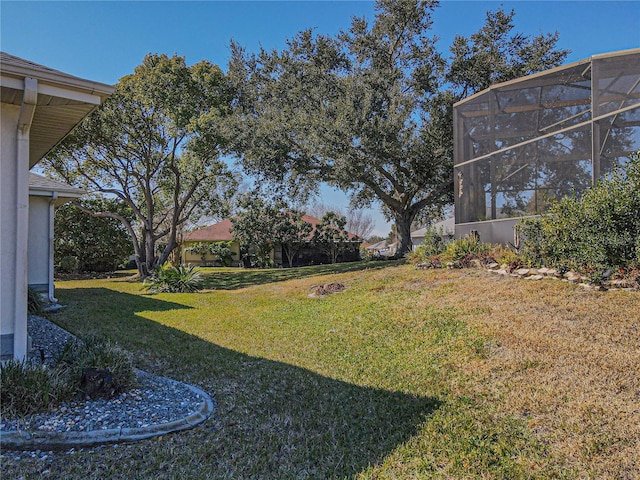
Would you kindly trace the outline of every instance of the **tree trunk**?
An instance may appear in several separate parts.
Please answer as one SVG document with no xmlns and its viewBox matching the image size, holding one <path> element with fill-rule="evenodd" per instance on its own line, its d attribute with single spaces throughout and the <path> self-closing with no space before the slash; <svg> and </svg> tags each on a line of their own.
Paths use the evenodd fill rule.
<svg viewBox="0 0 640 480">
<path fill-rule="evenodd" d="M 396 228 L 396 233 L 398 244 L 395 255 L 396 258 L 402 258 L 412 250 L 412 242 L 410 234 L 411 226 L 416 214 L 409 212 L 400 212 L 394 215 Z"/>
</svg>

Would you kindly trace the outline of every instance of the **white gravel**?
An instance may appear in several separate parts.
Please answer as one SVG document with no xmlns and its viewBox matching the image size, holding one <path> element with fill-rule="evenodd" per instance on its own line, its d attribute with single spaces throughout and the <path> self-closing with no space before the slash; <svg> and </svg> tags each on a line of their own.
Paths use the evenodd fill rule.
<svg viewBox="0 0 640 480">
<path fill-rule="evenodd" d="M 64 403 L 54 411 L 12 419 L 4 418 L 0 419 L 0 431 L 85 432 L 104 429 L 146 427 L 175 421 L 186 417 L 198 411 L 204 399 L 186 385 L 163 377 L 158 377 L 138 370 L 138 387 L 109 400 L 99 399 Z M 30 361 L 40 362 L 43 355 L 47 365 L 52 365 L 67 341 L 73 338 L 72 335 L 44 318 L 31 316 L 28 325 L 28 333 L 33 339 L 34 353 Z"/>
</svg>

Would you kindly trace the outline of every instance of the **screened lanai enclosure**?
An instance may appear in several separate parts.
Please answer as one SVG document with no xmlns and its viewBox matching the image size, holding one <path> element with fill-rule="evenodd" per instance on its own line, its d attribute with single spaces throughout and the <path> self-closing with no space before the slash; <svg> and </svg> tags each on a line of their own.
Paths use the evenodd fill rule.
<svg viewBox="0 0 640 480">
<path fill-rule="evenodd" d="M 611 173 L 614 168 L 624 168 L 631 152 L 640 150 L 640 48 L 601 55 L 533 75 L 495 85 L 454 105 L 454 165 L 456 237 L 477 231 L 483 241 L 504 243 L 513 241 L 513 227 L 520 217 L 544 213 L 552 201 L 573 193 L 578 195 L 595 182 Z"/>
</svg>

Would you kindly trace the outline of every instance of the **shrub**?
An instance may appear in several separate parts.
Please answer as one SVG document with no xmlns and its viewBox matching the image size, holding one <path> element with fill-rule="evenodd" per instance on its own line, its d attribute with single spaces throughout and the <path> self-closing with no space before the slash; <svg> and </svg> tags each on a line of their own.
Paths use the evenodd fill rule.
<svg viewBox="0 0 640 480">
<path fill-rule="evenodd" d="M 27 306 L 27 310 L 29 315 L 41 315 L 44 313 L 44 309 L 45 305 L 40 294 L 32 288 L 28 286 Z"/>
<path fill-rule="evenodd" d="M 494 246 L 490 255 L 495 261 L 497 263 L 502 266 L 506 266 L 510 271 L 523 267 L 525 264 L 524 260 L 521 255 L 512 250 L 508 248 L 503 247 L 499 245 Z"/>
<path fill-rule="evenodd" d="M 487 256 L 492 251 L 492 246 L 489 244 L 481 242 L 477 236 L 468 235 L 461 238 L 447 243 L 445 248 L 441 256 L 442 262 L 458 262 L 463 266 L 469 263 L 472 258 L 481 258 Z"/>
<path fill-rule="evenodd" d="M 136 375 L 130 354 L 111 341 L 94 337 L 90 337 L 84 342 L 76 340 L 68 342 L 65 346 L 57 361 L 56 368 L 66 379 L 72 391 L 76 393 L 81 391 L 83 373 L 90 369 L 109 372 L 111 379 L 107 396 L 111 397 L 132 388 L 136 383 Z M 98 392 L 99 395 L 107 393 L 107 390 Z"/>
<path fill-rule="evenodd" d="M 0 412 L 3 417 L 17 417 L 41 412 L 51 409 L 63 402 L 71 400 L 74 396 L 82 392 L 82 381 L 83 373 L 91 369 L 109 372 L 110 380 L 109 389 L 97 393 L 109 393 L 105 396 L 116 395 L 135 386 L 137 378 L 130 355 L 116 344 L 109 341 L 90 338 L 85 342 L 75 340 L 66 344 L 53 369 L 29 362 L 10 360 L 0 365 Z"/>
<path fill-rule="evenodd" d="M 234 255 L 234 253 L 231 248 L 233 242 L 229 241 L 219 241 L 211 244 L 209 248 L 211 254 L 215 256 L 222 266 L 230 266 Z"/>
<path fill-rule="evenodd" d="M 442 233 L 433 228 L 426 229 L 424 241 L 406 256 L 413 264 L 428 262 L 432 256 L 441 254 L 445 249 L 446 245 L 441 236 Z"/>
<path fill-rule="evenodd" d="M 88 271 L 105 272 L 114 270 L 127 258 L 134 252 L 130 236 L 121 222 L 113 218 L 98 217 L 88 213 L 71 202 L 56 208 L 54 228 L 54 257 L 59 264 L 64 257 L 71 256 L 78 258 L 77 270 L 83 272 Z M 130 220 L 134 219 L 132 209 L 116 198 L 94 198 L 80 201 L 81 208 L 96 212 L 112 212 Z"/>
<path fill-rule="evenodd" d="M 60 272 L 67 273 L 77 273 L 79 269 L 79 261 L 77 257 L 73 256 L 64 256 L 60 261 L 57 267 Z"/>
<path fill-rule="evenodd" d="M 144 283 L 151 292 L 156 293 L 164 292 L 173 293 L 192 293 L 202 288 L 202 282 L 201 273 L 192 264 L 184 265 L 180 265 L 173 267 L 170 264 L 166 263 L 156 268 L 151 276 L 146 279 Z"/>
<path fill-rule="evenodd" d="M 2 387 L 0 391 L 0 411 L 3 417 L 23 416 L 47 410 L 66 397 L 68 391 L 56 372 L 47 369 L 43 366 L 15 360 L 9 360 L 0 365 L 0 383 Z"/>
<path fill-rule="evenodd" d="M 585 192 L 581 200 L 575 196 L 565 198 L 553 205 L 548 214 L 536 218 L 523 220 L 518 224 L 523 244 L 523 255 L 527 261 L 536 266 L 551 266 L 563 270 L 572 269 L 588 275 L 596 282 L 607 271 L 638 264 L 640 245 L 640 165 L 640 151 L 632 155 L 625 172 L 615 169 L 610 177 Z"/>
</svg>

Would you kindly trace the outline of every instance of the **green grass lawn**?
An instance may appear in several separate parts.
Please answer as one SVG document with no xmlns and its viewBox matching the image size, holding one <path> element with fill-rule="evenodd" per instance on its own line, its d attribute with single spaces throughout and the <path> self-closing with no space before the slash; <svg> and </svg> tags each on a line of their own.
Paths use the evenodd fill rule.
<svg viewBox="0 0 640 480">
<path fill-rule="evenodd" d="M 3 461 L 1 478 L 267 478 L 271 479 L 332 478 L 573 478 L 585 470 L 534 432 L 529 421 L 503 405 L 510 388 L 489 382 L 485 367 L 493 359 L 496 341 L 472 319 L 488 314 L 489 306 L 470 304 L 464 281 L 490 281 L 466 273 L 443 271 L 416 271 L 409 265 L 379 262 L 258 271 L 238 269 L 205 269 L 208 291 L 194 294 L 147 294 L 138 283 L 117 279 L 57 282 L 56 294 L 67 308 L 50 318 L 80 337 L 92 334 L 109 337 L 133 353 L 139 368 L 196 385 L 210 393 L 217 405 L 212 419 L 192 430 L 128 445 L 107 446 L 91 451 L 55 454 L 44 462 L 33 459 Z M 320 298 L 309 297 L 314 285 L 338 281 L 349 287 L 343 292 Z"/>
</svg>

